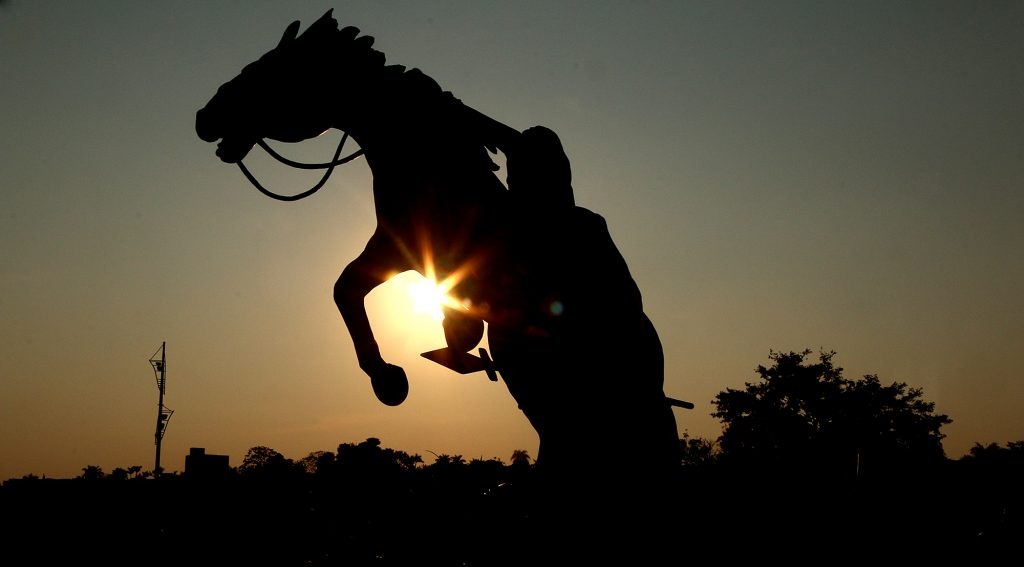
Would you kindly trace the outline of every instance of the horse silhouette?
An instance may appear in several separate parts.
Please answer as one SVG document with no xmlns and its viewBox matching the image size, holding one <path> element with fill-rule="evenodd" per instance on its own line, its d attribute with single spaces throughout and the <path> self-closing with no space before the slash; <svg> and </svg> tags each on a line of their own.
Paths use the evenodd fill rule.
<svg viewBox="0 0 1024 567">
<path fill-rule="evenodd" d="M 364 296 L 393 275 L 410 270 L 456 282 L 450 294 L 466 300 L 467 309 L 446 309 L 445 330 L 451 346 L 468 351 L 486 329 L 498 372 L 541 438 L 538 462 L 561 489 L 577 485 L 581 495 L 613 485 L 627 486 L 622 499 L 649 503 L 677 465 L 678 433 L 663 387 L 663 354 L 658 335 L 644 311 L 639 292 L 601 217 L 574 204 L 567 159 L 552 131 L 536 128 L 521 132 L 468 107 L 419 70 L 386 64 L 384 54 L 372 48 L 373 39 L 353 27 L 340 28 L 329 11 L 299 35 L 297 21 L 288 27 L 278 45 L 224 84 L 195 118 L 198 137 L 218 144 L 217 155 L 226 163 L 239 163 L 264 137 L 288 143 L 306 140 L 334 127 L 357 141 L 372 174 L 377 226 L 362 252 L 344 268 L 334 288 L 334 298 L 354 344 L 359 366 L 369 377 L 378 400 L 392 406 L 403 403 L 410 387 L 404 370 L 383 360 L 364 307 Z M 499 149 L 508 157 L 508 188 L 499 180 L 491 154 Z M 620 458 L 602 462 L 599 475 L 594 461 L 609 451 L 621 451 Z"/>
<path fill-rule="evenodd" d="M 496 228 L 502 225 L 507 195 L 484 143 L 494 146 L 519 133 L 466 107 L 421 71 L 385 64 L 385 56 L 372 48 L 373 39 L 348 26 L 340 30 L 329 11 L 298 37 L 298 21 L 289 26 L 277 47 L 243 69 L 239 76 L 223 85 L 196 117 L 196 131 L 204 141 L 219 141 L 217 155 L 225 162 L 238 164 L 262 137 L 289 143 L 312 138 L 331 128 L 340 129 L 357 142 L 372 173 L 377 226 L 361 254 L 345 268 L 334 287 L 334 297 L 355 346 L 359 366 L 370 378 L 376 395 L 384 404 L 399 405 L 407 395 L 409 385 L 403 369 L 383 361 L 362 301 L 369 292 L 395 274 L 413 269 L 425 275 L 431 270 L 438 280 L 461 274 L 453 295 L 469 298 L 479 295 L 472 285 L 494 261 Z M 478 315 L 485 316 L 486 301 L 476 301 Z"/>
</svg>

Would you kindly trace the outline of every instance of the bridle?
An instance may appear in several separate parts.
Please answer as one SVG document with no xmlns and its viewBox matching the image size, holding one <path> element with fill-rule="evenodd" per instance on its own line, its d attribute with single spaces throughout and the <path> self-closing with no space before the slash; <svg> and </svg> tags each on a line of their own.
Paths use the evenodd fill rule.
<svg viewBox="0 0 1024 567">
<path fill-rule="evenodd" d="M 263 187 L 240 160 L 237 163 L 245 177 L 263 194 L 276 200 L 289 202 L 299 200 L 308 197 L 320 189 L 327 181 L 333 172 L 335 167 L 349 162 L 361 156 L 364 152 L 360 149 L 344 157 L 338 159 L 349 136 L 346 131 L 342 137 L 331 161 L 326 163 L 317 163 L 313 164 L 297 162 L 283 157 L 274 150 L 262 139 L 257 140 L 257 144 L 272 157 L 281 163 L 293 168 L 309 170 L 320 169 L 327 169 L 318 183 L 306 191 L 292 195 L 281 195 L 270 191 Z"/>
</svg>

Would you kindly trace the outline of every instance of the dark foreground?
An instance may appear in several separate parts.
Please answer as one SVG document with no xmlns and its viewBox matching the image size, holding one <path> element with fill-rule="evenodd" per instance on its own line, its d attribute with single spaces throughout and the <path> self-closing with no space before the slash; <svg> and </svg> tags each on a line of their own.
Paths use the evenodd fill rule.
<svg viewBox="0 0 1024 567">
<path fill-rule="evenodd" d="M 603 551 L 617 548 L 613 529 L 587 538 L 585 521 L 539 525 L 529 476 L 487 487 L 463 478 L 429 478 L 412 484 L 379 478 L 356 482 L 310 476 L 281 479 L 228 478 L 213 481 L 174 477 L 122 481 L 25 479 L 7 481 L 0 489 L 2 565 L 274 565 L 278 566 L 419 565 L 469 566 L 549 564 L 549 545 L 572 533 L 579 556 L 613 559 Z M 657 519 L 659 547 L 654 555 L 664 564 L 779 560 L 791 564 L 825 564 L 902 559 L 914 562 L 963 560 L 980 565 L 1017 550 L 1023 541 L 1020 479 L 980 478 L 951 464 L 946 469 L 926 476 L 890 477 L 884 482 L 818 482 L 709 467 L 680 473 L 681 498 L 646 503 L 638 508 Z M 601 509 L 600 493 L 586 505 Z M 639 525 L 638 518 L 628 518 L 621 525 Z M 648 561 L 630 562 L 627 556 L 621 564 L 652 564 Z"/>
</svg>

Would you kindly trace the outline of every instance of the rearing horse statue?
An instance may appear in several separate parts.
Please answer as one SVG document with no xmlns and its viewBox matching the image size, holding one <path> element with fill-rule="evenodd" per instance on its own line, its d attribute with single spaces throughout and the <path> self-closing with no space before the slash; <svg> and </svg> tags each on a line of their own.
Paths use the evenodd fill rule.
<svg viewBox="0 0 1024 567">
<path fill-rule="evenodd" d="M 328 12 L 298 37 L 298 21 L 289 26 L 277 47 L 246 67 L 237 78 L 223 85 L 196 117 L 196 131 L 204 141 L 219 141 L 217 155 L 226 163 L 239 163 L 263 137 L 290 143 L 312 138 L 333 127 L 343 131 L 359 144 L 372 174 L 377 227 L 362 253 L 345 268 L 334 287 L 334 297 L 355 346 L 359 367 L 368 374 L 377 397 L 387 405 L 399 405 L 407 396 L 408 384 L 404 371 L 382 359 L 363 304 L 367 293 L 393 275 L 412 269 L 424 274 L 431 268 L 441 279 L 459 272 L 461 284 L 452 295 L 473 298 L 468 286 L 493 259 L 488 257 L 496 227 L 501 227 L 506 189 L 494 173 L 496 167 L 485 147 L 505 144 L 519 133 L 465 106 L 422 72 L 385 64 L 385 56 L 372 48 L 373 39 L 352 27 L 340 29 Z"/>
<path fill-rule="evenodd" d="M 287 142 L 303 141 L 334 127 L 357 141 L 372 173 L 377 226 L 361 254 L 345 267 L 335 285 L 334 298 L 352 339 L 360 368 L 368 375 L 379 401 L 394 406 L 405 401 L 409 384 L 404 370 L 383 360 L 363 305 L 366 294 L 395 274 L 410 270 L 457 282 L 450 294 L 468 301 L 469 309 L 446 314 L 446 327 L 458 327 L 470 348 L 481 337 L 485 321 L 496 367 L 541 439 L 538 463 L 566 477 L 562 487 L 575 486 L 581 471 L 594 472 L 589 460 L 609 451 L 622 451 L 620 458 L 600 463 L 609 471 L 602 480 L 627 478 L 636 486 L 661 486 L 654 477 L 667 477 L 675 464 L 678 436 L 669 403 L 663 392 L 663 357 L 658 336 L 643 310 L 639 292 L 600 217 L 573 204 L 567 160 L 552 132 L 534 129 L 522 133 L 468 107 L 419 70 L 386 64 L 384 55 L 372 48 L 373 39 L 350 27 L 339 28 L 330 11 L 298 35 L 298 21 L 288 27 L 278 45 L 223 85 L 196 117 L 196 132 L 206 142 L 218 142 L 217 155 L 226 163 L 239 163 L 264 138 Z M 544 200 L 549 187 L 569 196 L 546 214 L 517 193 Z M 504 151 L 508 160 L 508 189 L 498 177 L 489 151 Z"/>
</svg>

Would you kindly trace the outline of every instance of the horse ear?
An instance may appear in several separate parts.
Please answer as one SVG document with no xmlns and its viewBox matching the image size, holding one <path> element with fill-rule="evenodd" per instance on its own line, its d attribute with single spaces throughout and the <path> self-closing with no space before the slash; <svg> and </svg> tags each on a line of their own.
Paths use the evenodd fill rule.
<svg viewBox="0 0 1024 567">
<path fill-rule="evenodd" d="M 320 21 L 330 20 L 333 21 L 334 19 L 332 13 L 333 12 L 333 8 L 326 10 L 326 12 L 317 20 Z"/>
<path fill-rule="evenodd" d="M 297 36 L 300 25 L 300 21 L 296 20 L 289 25 L 286 29 L 277 47 L 279 47 L 295 39 Z"/>
<path fill-rule="evenodd" d="M 338 29 L 338 23 L 332 16 L 333 9 L 329 9 L 327 12 L 312 24 L 303 32 L 303 36 L 313 36 L 322 35 Z"/>
</svg>

